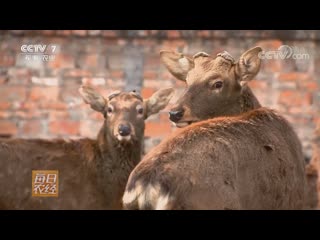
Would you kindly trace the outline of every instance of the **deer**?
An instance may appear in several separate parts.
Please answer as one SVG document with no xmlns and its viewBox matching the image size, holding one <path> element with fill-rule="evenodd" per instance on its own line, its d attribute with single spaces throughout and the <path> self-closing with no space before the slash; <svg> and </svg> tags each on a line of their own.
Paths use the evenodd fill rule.
<svg viewBox="0 0 320 240">
<path fill-rule="evenodd" d="M 302 209 L 304 205 L 305 191 L 305 182 L 304 161 L 301 143 L 291 124 L 276 111 L 262 106 L 251 90 L 247 83 L 255 77 L 260 70 L 261 60 L 259 56 L 262 49 L 258 47 L 254 47 L 243 53 L 237 62 L 226 50 L 214 57 L 204 52 L 197 53 L 192 58 L 172 51 L 160 51 L 161 61 L 174 77 L 186 83 L 186 90 L 169 111 L 169 118 L 179 129 L 151 150 L 134 169 L 130 174 L 122 201 L 125 209 L 158 210 L 203 210 L 214 209 L 219 210 L 264 209 Z"/>
<path fill-rule="evenodd" d="M 16 138 L 0 141 L 0 209 L 80 209 L 122 209 L 121 200 L 129 174 L 141 159 L 145 124 L 145 120 L 150 116 L 157 113 L 166 107 L 174 91 L 172 88 L 158 90 L 149 99 L 144 99 L 136 92 L 114 92 L 107 97 L 103 96 L 90 86 L 80 86 L 79 92 L 84 100 L 91 108 L 104 115 L 104 121 L 96 139 L 83 138 L 77 139 L 22 139 Z M 32 196 L 31 174 L 33 170 L 57 170 L 59 181 L 58 197 L 38 197 Z"/>
<path fill-rule="evenodd" d="M 309 197 L 307 199 L 308 203 L 307 206 L 311 209 L 320 209 L 320 178 L 319 180 L 320 172 L 320 122 L 318 122 L 315 129 L 314 134 L 312 141 L 312 147 L 313 153 L 309 163 L 306 166 L 306 173 L 307 177 L 308 187 L 307 189 L 308 193 L 307 193 Z"/>
</svg>

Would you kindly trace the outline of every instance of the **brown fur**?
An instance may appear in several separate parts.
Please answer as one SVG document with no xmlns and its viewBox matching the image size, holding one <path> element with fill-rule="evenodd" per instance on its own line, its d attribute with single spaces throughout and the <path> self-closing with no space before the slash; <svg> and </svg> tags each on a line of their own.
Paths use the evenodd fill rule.
<svg viewBox="0 0 320 240">
<path fill-rule="evenodd" d="M 151 97 L 151 106 L 148 99 L 143 102 L 141 98 L 131 93 L 121 93 L 108 99 L 104 98 L 89 87 L 83 87 L 79 89 L 85 101 L 94 109 L 104 114 L 106 118 L 96 140 L 89 139 L 69 140 L 58 139 L 54 140 L 30 139 L 22 139 L 0 140 L 0 180 L 1 184 L 0 197 L 0 209 L 122 209 L 121 199 L 127 179 L 134 166 L 140 161 L 144 127 L 144 120 L 150 113 L 137 114 L 136 105 L 150 105 L 149 109 L 155 107 L 161 110 L 168 103 L 172 89 L 161 90 Z M 32 170 L 59 170 L 59 197 L 32 197 L 31 180 Z M 131 141 L 119 141 L 116 134 L 119 124 L 125 122 L 131 124 L 133 128 Z M 105 112 L 112 103 L 115 111 L 111 114 Z"/>
<path fill-rule="evenodd" d="M 308 204 L 306 205 L 311 207 L 309 208 L 316 208 L 320 209 L 320 181 L 319 177 L 320 173 L 320 122 L 319 122 L 315 131 L 312 147 L 313 147 L 313 153 L 312 158 L 310 162 L 306 167 L 307 178 L 308 182 L 308 190 L 307 195 L 309 196 L 308 199 Z"/>
<path fill-rule="evenodd" d="M 304 188 L 303 184 L 303 162 L 290 160 L 297 158 L 302 158 L 301 147 L 297 137 L 287 121 L 271 110 L 261 108 L 240 116 L 219 118 L 193 124 L 167 139 L 149 153 L 134 170 L 130 175 L 126 192 L 135 191 L 137 186 L 141 185 L 143 189 L 150 185 L 160 185 L 158 196 L 154 201 L 148 200 L 139 205 L 137 200 L 125 205 L 127 209 L 156 209 L 157 199 L 161 196 L 169 195 L 169 209 L 302 209 Z M 279 135 L 278 131 L 286 131 L 286 135 Z M 287 142 L 288 138 L 294 141 Z M 138 193 L 136 199 L 140 198 Z"/>
<path fill-rule="evenodd" d="M 260 48 L 255 48 L 243 54 L 239 61 L 235 63 L 229 60 L 227 53 L 214 57 L 201 54 L 196 54 L 193 60 L 188 60 L 193 62 L 188 69 L 186 68 L 185 78 L 180 78 L 177 63 L 172 62 L 172 53 L 164 52 L 161 53 L 162 60 L 172 74 L 176 76 L 178 79 L 186 82 L 187 86 L 185 93 L 178 100 L 171 110 L 176 111 L 184 110 L 183 118 L 176 123 L 179 128 L 182 123 L 190 123 L 215 117 L 222 116 L 230 116 L 239 114 L 256 108 L 261 106 L 249 87 L 245 84 L 254 77 L 258 70 L 251 68 L 253 67 L 259 68 L 261 61 L 254 56 Z M 214 87 L 216 82 L 220 82 L 224 85 L 220 90 Z M 242 65 L 246 62 L 246 68 Z M 240 60 L 244 58 L 248 60 Z"/>
<path fill-rule="evenodd" d="M 238 62 L 234 63 L 230 57 L 219 55 L 216 59 L 204 54 L 197 54 L 193 60 L 182 55 L 166 52 L 161 53 L 162 60 L 172 74 L 187 83 L 186 93 L 177 102 L 174 111 L 184 110 L 183 118 L 177 122 L 178 126 L 193 123 L 167 139 L 145 156 L 130 175 L 123 198 L 124 206 L 128 209 L 300 209 L 304 207 L 305 182 L 304 163 L 301 144 L 297 136 L 288 122 L 274 111 L 266 108 L 262 108 L 246 83 L 256 75 L 260 66 L 258 55 L 262 48 L 253 48 L 243 54 Z M 221 81 L 224 87 L 218 88 L 214 87 L 216 81 Z M 186 62 L 180 58 L 188 58 Z"/>
</svg>

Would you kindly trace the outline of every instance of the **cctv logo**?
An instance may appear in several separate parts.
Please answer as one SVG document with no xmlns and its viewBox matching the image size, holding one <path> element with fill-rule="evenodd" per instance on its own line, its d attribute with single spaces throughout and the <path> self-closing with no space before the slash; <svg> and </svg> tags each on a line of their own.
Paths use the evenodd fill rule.
<svg viewBox="0 0 320 240">
<path fill-rule="evenodd" d="M 38 44 L 36 45 L 23 45 L 21 46 L 21 50 L 23 53 L 30 54 L 45 54 L 43 53 L 51 54 L 55 53 L 57 48 L 57 45 L 44 45 Z"/>
</svg>

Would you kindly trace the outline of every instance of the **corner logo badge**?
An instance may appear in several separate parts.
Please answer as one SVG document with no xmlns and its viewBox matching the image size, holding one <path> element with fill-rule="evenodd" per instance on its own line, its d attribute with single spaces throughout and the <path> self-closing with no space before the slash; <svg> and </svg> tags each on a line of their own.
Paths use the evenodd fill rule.
<svg viewBox="0 0 320 240">
<path fill-rule="evenodd" d="M 58 188 L 59 184 L 58 177 L 58 170 L 33 170 L 32 173 L 32 196 L 35 197 L 58 197 Z"/>
</svg>

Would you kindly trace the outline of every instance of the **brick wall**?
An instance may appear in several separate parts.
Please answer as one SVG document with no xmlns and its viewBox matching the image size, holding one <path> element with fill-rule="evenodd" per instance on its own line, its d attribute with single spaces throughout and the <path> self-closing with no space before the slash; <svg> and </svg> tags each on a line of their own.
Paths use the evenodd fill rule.
<svg viewBox="0 0 320 240">
<path fill-rule="evenodd" d="M 102 117 L 83 103 L 77 91 L 80 84 L 87 83 L 94 85 L 103 93 L 109 93 L 115 90 L 124 89 L 135 80 L 140 80 L 132 85 L 141 88 L 143 97 L 148 97 L 159 88 L 174 86 L 177 90 L 177 97 L 184 89 L 183 83 L 176 81 L 160 63 L 159 53 L 160 49 L 171 49 L 191 54 L 204 50 L 212 55 L 226 49 L 237 59 L 243 51 L 257 45 L 267 50 L 276 50 L 283 44 L 301 48 L 312 56 L 308 59 L 264 60 L 259 75 L 249 84 L 263 105 L 277 109 L 286 116 L 294 126 L 303 144 L 306 155 L 310 157 L 312 152 L 311 143 L 316 122 L 319 121 L 319 102 L 320 64 L 319 49 L 320 31 L 221 31 L 196 31 L 192 30 L 174 31 L 143 30 L 139 31 L 65 30 L 27 31 L 21 30 L 1 31 L 0 33 L 0 135 L 11 135 L 17 137 L 49 137 L 66 136 L 79 137 L 84 136 L 95 137 L 102 123 Z M 146 125 L 146 151 L 175 129 L 168 120 L 166 109 L 157 116 L 150 117 Z M 54 61 L 27 61 L 22 57 L 20 47 L 24 44 L 56 44 L 60 46 Z M 142 74 L 132 79 L 128 74 L 135 66 L 127 68 L 135 60 L 135 55 Z"/>
</svg>

